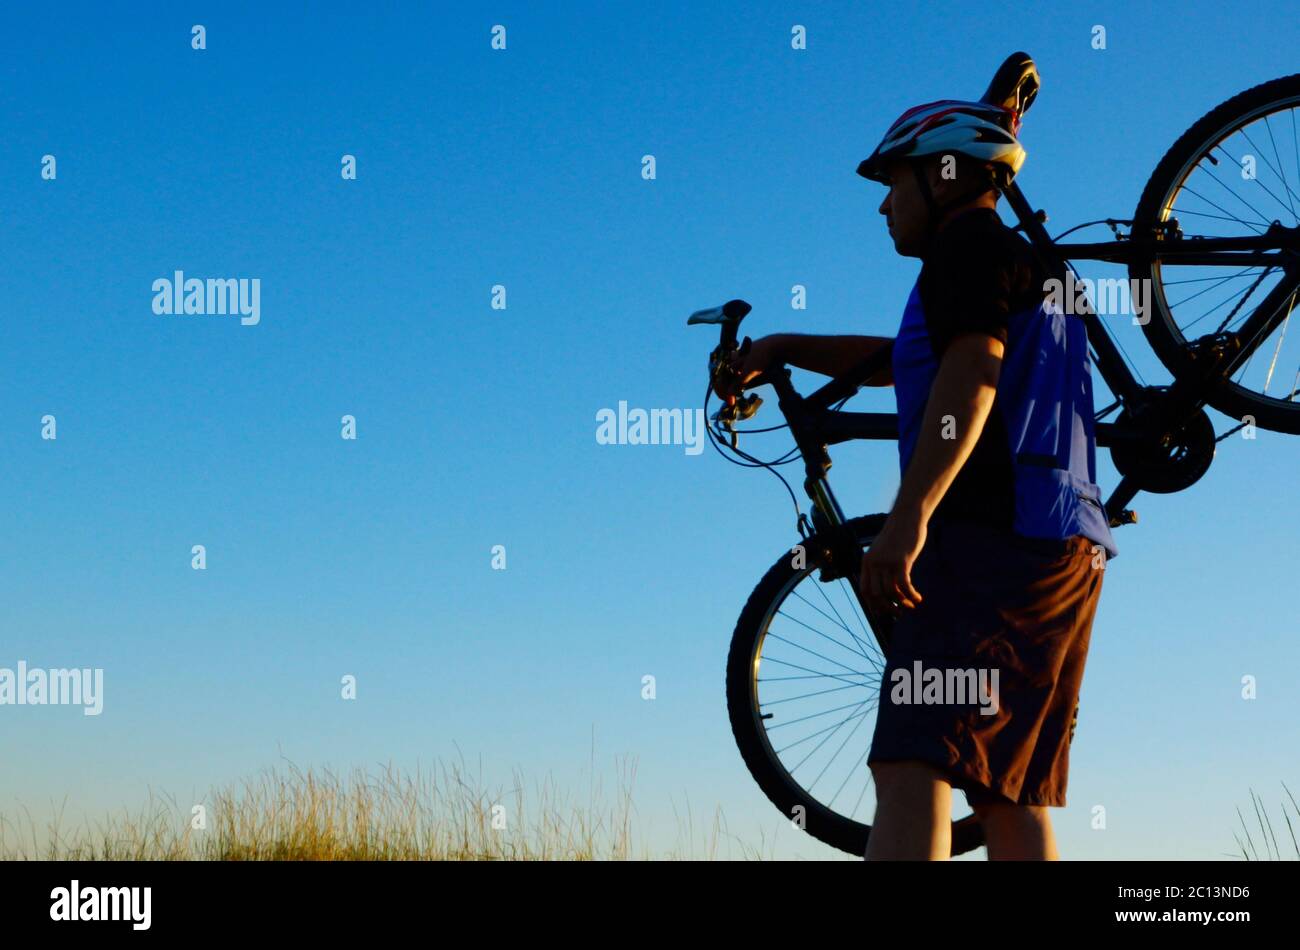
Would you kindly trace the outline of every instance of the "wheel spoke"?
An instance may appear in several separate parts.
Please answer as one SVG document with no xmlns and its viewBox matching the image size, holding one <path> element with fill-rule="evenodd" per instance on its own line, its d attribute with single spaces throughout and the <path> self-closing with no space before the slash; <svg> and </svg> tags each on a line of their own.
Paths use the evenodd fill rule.
<svg viewBox="0 0 1300 950">
<path fill-rule="evenodd" d="M 766 710 L 781 704 L 842 691 L 848 689 L 855 689 L 879 685 L 879 681 L 865 681 L 861 683 L 854 683 L 842 686 L 832 687 L 825 689 L 776 700 L 767 701 L 763 703 L 761 708 Z M 788 722 L 776 723 L 773 728 L 789 724 Z M 764 678 L 763 682 L 773 682 Z"/>
<path fill-rule="evenodd" d="M 1281 325 L 1276 346 L 1260 393 L 1267 395 L 1268 388 L 1274 373 L 1279 355 L 1285 338 L 1287 329 L 1296 298 L 1296 292 L 1293 292 L 1288 302 L 1286 316 Z"/>
<path fill-rule="evenodd" d="M 839 755 L 866 719 L 861 718 L 828 761 L 810 787 L 815 787 L 821 781 L 830 765 Z M 841 784 L 827 802 L 828 807 L 833 807 L 836 800 L 842 792 L 844 787 L 853 775 L 851 769 Z"/>
<path fill-rule="evenodd" d="M 784 617 L 848 651 L 860 656 L 857 652 L 850 649 L 828 635 L 782 612 L 781 611 L 780 616 Z M 818 656 L 847 670 L 852 670 L 853 668 L 841 663 L 805 647 L 800 646 L 792 643 L 799 648 Z M 769 636 L 788 643 L 792 642 L 769 632 Z"/>
<path fill-rule="evenodd" d="M 807 714 L 798 718 L 781 722 L 769 727 L 769 731 L 779 728 L 783 728 L 805 722 L 848 709 L 860 710 L 865 701 L 857 701 L 814 713 Z"/>
<path fill-rule="evenodd" d="M 1254 228 L 1259 232 L 1268 227 L 1270 221 L 1234 190 L 1230 188 L 1210 170 L 1200 166 L 1210 178 L 1221 185 L 1231 195 L 1248 208 L 1264 223 L 1262 228 L 1239 218 L 1235 219 L 1243 225 Z M 1183 189 L 1230 216 L 1231 212 L 1216 203 L 1205 196 L 1185 185 Z"/>
<path fill-rule="evenodd" d="M 1215 332 L 1220 333 L 1224 332 L 1231 323 L 1235 315 L 1240 311 L 1247 301 L 1266 278 L 1271 271 L 1271 268 L 1264 270 L 1259 276 L 1255 282 L 1246 292 L 1221 323 Z"/>
<path fill-rule="evenodd" d="M 1213 280 L 1222 283 L 1249 273 L 1257 268 L 1252 267 L 1248 267 L 1229 276 L 1222 278 L 1216 276 L 1199 278 L 1191 278 L 1175 281 L 1162 280 L 1162 285 L 1166 287 L 1192 283 L 1204 282 Z"/>
<path fill-rule="evenodd" d="M 1169 303 L 1170 308 L 1181 307 L 1203 295 L 1216 289 L 1235 277 L 1240 276 L 1239 274 L 1229 275 L 1229 276 L 1217 279 L 1217 282 L 1211 286 L 1203 289 L 1194 294 L 1175 303 Z M 1161 282 L 1167 287 L 1184 282 Z M 1197 280 L 1211 280 L 1216 278 L 1201 278 Z"/>
<path fill-rule="evenodd" d="M 845 648 L 871 662 L 866 650 L 870 648 L 869 644 L 862 642 L 838 615 L 833 619 L 819 608 L 795 591 L 793 595 L 827 620 L 846 632 L 860 649 Z M 820 583 L 817 587 L 820 591 Z"/>
<path fill-rule="evenodd" d="M 878 669 L 883 669 L 884 657 L 876 647 L 874 637 L 868 630 L 861 606 L 857 598 L 848 587 L 844 578 L 839 578 L 839 587 L 849 605 L 848 610 L 858 621 L 863 633 L 863 637 L 875 658 L 879 656 L 880 662 L 876 665 Z M 869 662 L 874 662 L 873 657 L 868 657 Z"/>
<path fill-rule="evenodd" d="M 1237 218 L 1219 215 L 1213 215 L 1206 212 L 1201 212 L 1192 210 L 1185 208 L 1180 208 L 1177 213 L 1179 217 L 1186 215 L 1190 215 L 1242 224 L 1251 227 L 1257 227 L 1247 222 L 1244 222 Z"/>
<path fill-rule="evenodd" d="M 798 772 L 800 768 L 828 742 L 834 737 L 835 733 L 842 729 L 847 722 L 854 718 L 864 717 L 872 710 L 868 709 L 858 712 L 853 716 L 847 717 L 837 724 L 813 734 L 802 742 L 824 733 L 823 738 L 791 770 L 791 774 Z M 863 701 L 859 706 L 866 706 L 868 701 Z M 810 784 L 807 789 L 811 792 L 812 788 Z"/>
<path fill-rule="evenodd" d="M 1281 201 L 1263 182 L 1261 178 L 1256 174 L 1253 179 L 1271 197 L 1282 207 L 1292 212 L 1294 218 L 1294 209 L 1288 204 Z M 1266 157 L 1250 137 L 1243 128 L 1242 134 L 1250 144 L 1253 150 L 1259 154 L 1259 159 L 1277 175 L 1277 170 L 1272 168 Z M 1284 187 L 1288 193 L 1288 200 L 1290 196 L 1290 187 L 1286 186 L 1285 179 L 1282 179 Z M 1238 165 L 1240 168 L 1240 161 Z"/>
<path fill-rule="evenodd" d="M 1281 159 L 1269 118 L 1265 115 L 1265 124 L 1278 166 L 1275 172 L 1281 178 L 1288 197 L 1288 207 L 1291 212 L 1293 222 L 1297 219 L 1295 207 L 1292 201 L 1293 193 L 1286 179 L 1284 164 Z"/>
<path fill-rule="evenodd" d="M 843 674 L 839 674 L 813 670 L 775 657 L 763 657 L 763 664 L 773 663 L 805 671 L 821 677 L 827 677 L 858 686 L 866 686 L 866 681 L 861 682 L 854 680 L 846 679 Z M 770 682 L 760 678 L 756 682 Z M 767 703 L 760 703 L 762 707 Z M 774 636 L 769 633 L 769 637 Z"/>
</svg>

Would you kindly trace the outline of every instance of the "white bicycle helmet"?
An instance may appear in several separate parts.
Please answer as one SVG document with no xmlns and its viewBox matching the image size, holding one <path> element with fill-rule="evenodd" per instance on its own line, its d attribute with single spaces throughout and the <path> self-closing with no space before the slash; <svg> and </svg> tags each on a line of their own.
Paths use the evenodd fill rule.
<svg viewBox="0 0 1300 950">
<path fill-rule="evenodd" d="M 903 113 L 891 126 L 873 153 L 859 165 L 857 171 L 862 177 L 885 183 L 883 169 L 890 161 L 939 154 L 962 154 L 980 162 L 993 165 L 1001 186 L 1009 184 L 1025 161 L 1026 153 L 1016 137 L 1020 127 L 1020 117 L 1017 112 L 987 103 L 958 100 L 942 100 L 917 106 Z"/>
</svg>

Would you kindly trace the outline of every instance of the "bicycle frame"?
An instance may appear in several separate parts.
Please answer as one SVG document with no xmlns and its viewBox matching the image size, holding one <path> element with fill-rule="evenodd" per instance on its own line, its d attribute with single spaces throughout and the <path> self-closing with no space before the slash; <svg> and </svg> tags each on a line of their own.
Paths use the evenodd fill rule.
<svg viewBox="0 0 1300 950">
<path fill-rule="evenodd" d="M 1083 315 L 1096 366 L 1117 401 L 1097 414 L 1099 420 L 1118 405 L 1124 408 L 1120 423 L 1096 422 L 1096 440 L 1099 447 L 1156 445 L 1164 450 L 1177 443 L 1177 434 L 1205 409 L 1208 394 L 1237 369 L 1286 317 L 1286 302 L 1300 286 L 1299 239 L 1297 229 L 1287 229 L 1294 249 L 1276 250 L 1284 242 L 1275 228 L 1256 236 L 1175 241 L 1165 240 L 1168 227 L 1161 225 L 1154 234 L 1130 235 L 1120 241 L 1067 244 L 1054 242 L 1042 225 L 1046 216 L 1034 211 L 1015 182 L 1002 190 L 1024 233 L 1055 277 L 1063 278 L 1068 261 L 1078 259 L 1130 264 L 1148 261 L 1231 266 L 1264 265 L 1281 268 L 1285 275 L 1238 330 L 1214 334 L 1189 342 L 1193 369 L 1178 376 L 1170 387 L 1145 387 L 1136 380 L 1102 322 L 1090 305 Z M 751 388 L 770 383 L 777 393 L 780 407 L 805 463 L 805 490 L 813 504 L 813 528 L 818 531 L 842 525 L 846 520 L 826 477 L 832 464 L 826 446 L 856 439 L 899 439 L 896 413 L 847 412 L 829 407 L 852 395 L 887 364 L 892 348 L 887 344 L 854 368 L 804 398 L 795 390 L 785 366 L 775 366 L 752 383 Z M 1139 478 L 1125 474 L 1104 505 L 1112 527 L 1135 522 L 1137 516 L 1125 507 L 1142 488 Z"/>
</svg>

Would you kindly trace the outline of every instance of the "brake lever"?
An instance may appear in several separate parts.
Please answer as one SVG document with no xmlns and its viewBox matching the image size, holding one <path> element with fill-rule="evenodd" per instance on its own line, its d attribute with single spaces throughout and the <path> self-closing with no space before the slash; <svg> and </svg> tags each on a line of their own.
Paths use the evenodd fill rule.
<svg viewBox="0 0 1300 950">
<path fill-rule="evenodd" d="M 740 399 L 732 397 L 730 402 L 715 413 L 713 417 L 714 422 L 720 422 L 729 432 L 729 441 L 732 449 L 736 449 L 738 445 L 738 433 L 733 426 L 739 421 L 746 421 L 754 416 L 763 402 L 762 398 L 752 393 L 747 397 Z"/>
<path fill-rule="evenodd" d="M 763 400 L 756 394 L 751 393 L 747 398 L 737 401 L 736 421 L 746 421 L 756 414 L 757 410 L 762 404 Z"/>
<path fill-rule="evenodd" d="M 720 422 L 728 431 L 730 447 L 734 450 L 738 448 L 738 433 L 734 427 L 736 422 L 749 420 L 757 412 L 763 401 L 757 394 L 751 393 L 747 398 L 730 395 L 723 397 L 723 406 L 713 416 L 714 423 Z M 709 362 L 711 385 L 716 393 L 719 378 L 724 372 L 736 377 L 729 367 L 730 359 L 748 355 L 753 340 L 747 335 L 740 344 L 723 340 L 710 354 Z"/>
</svg>

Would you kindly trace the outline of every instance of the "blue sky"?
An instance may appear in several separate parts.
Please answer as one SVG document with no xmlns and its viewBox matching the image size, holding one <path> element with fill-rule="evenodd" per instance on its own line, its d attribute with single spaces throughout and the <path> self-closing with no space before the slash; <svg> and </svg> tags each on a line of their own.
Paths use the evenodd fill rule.
<svg viewBox="0 0 1300 950">
<path fill-rule="evenodd" d="M 1038 59 L 1044 87 L 1025 125 L 1022 187 L 1058 231 L 1091 218 L 1130 215 L 1149 173 L 1184 128 L 1231 94 L 1294 70 L 1294 6 L 1128 5 L 925 4 L 743 4 L 315 4 L 310 14 L 258 4 L 75 5 L 0 13 L 3 137 L 0 153 L 0 291 L 7 329 L 0 382 L 0 665 L 104 667 L 105 713 L 0 706 L 0 813 L 66 801 L 69 816 L 139 807 L 152 787 L 185 799 L 288 758 L 302 766 L 424 765 L 462 752 L 496 782 L 519 772 L 578 790 L 613 778 L 616 757 L 636 757 L 638 810 L 651 848 L 674 844 L 674 809 L 724 813 L 731 833 L 794 857 L 836 856 L 788 827 L 747 776 L 727 724 L 722 669 L 734 619 L 759 576 L 794 539 L 788 502 L 775 479 L 673 446 L 600 446 L 593 434 L 602 407 L 697 407 L 712 333 L 683 325 L 690 311 L 739 296 L 754 304 L 746 331 L 893 334 L 918 263 L 895 255 L 876 210 L 882 190 L 852 174 L 891 119 L 917 101 L 978 95 L 1005 54 L 1022 47 Z M 1094 627 L 1066 808 L 1052 813 L 1064 856 L 1082 858 L 1212 858 L 1231 850 L 1236 808 L 1296 786 L 1299 652 L 1293 569 L 1300 560 L 1297 439 L 1262 431 L 1256 441 L 1226 440 L 1207 478 L 1181 495 L 1138 497 L 1139 525 L 1122 528 Z M 261 279 L 261 322 L 153 314 L 151 283 L 180 268 L 190 275 Z M 836 450 L 832 484 L 851 513 L 882 511 L 898 486 L 896 446 L 878 442 Z M 1168 381 L 1136 327 L 1114 333 L 1148 382 Z M 855 408 L 893 411 L 891 391 L 868 391 Z M 337 698 L 342 674 L 358 677 L 357 702 Z M 1239 699 L 1241 675 L 1259 676 L 1259 699 Z M 793 23 L 808 27 L 808 50 L 789 49 Z M 808 287 L 808 310 L 790 309 L 791 285 Z M 508 49 L 489 49 L 494 23 L 507 26 Z M 207 26 L 207 50 L 190 49 L 192 24 Z M 207 546 L 207 571 L 190 569 L 192 545 Z M 357 417 L 358 439 L 338 437 L 343 414 Z M 44 414 L 57 416 L 57 441 L 39 438 Z M 1107 831 L 1089 829 L 1094 804 L 1107 807 Z M 357 180 L 340 179 L 342 155 L 357 156 Z M 641 179 L 642 155 L 657 156 L 657 180 Z M 492 546 L 506 546 L 508 569 L 491 570 Z M 40 178 L 44 154 L 57 157 L 57 180 Z M 645 674 L 657 677 L 657 700 L 640 699 Z M 1107 27 L 1107 49 L 1092 49 L 1092 25 Z M 507 309 L 490 307 L 495 284 L 507 287 Z M 1117 477 L 1100 452 L 1103 488 Z"/>
</svg>

